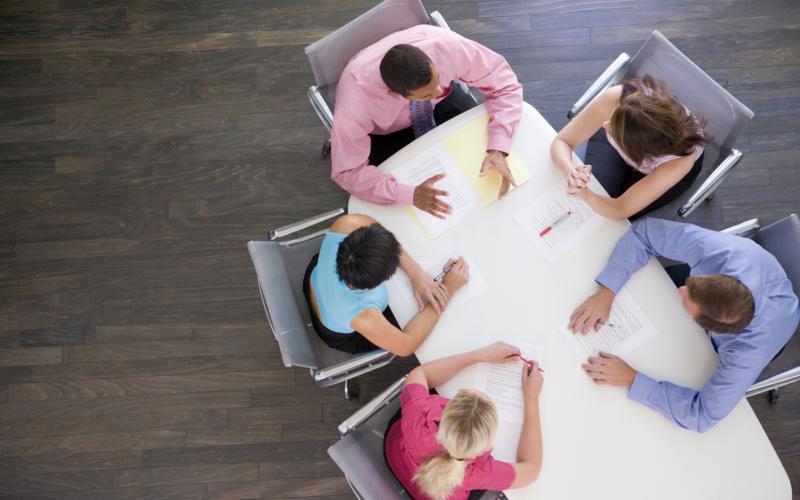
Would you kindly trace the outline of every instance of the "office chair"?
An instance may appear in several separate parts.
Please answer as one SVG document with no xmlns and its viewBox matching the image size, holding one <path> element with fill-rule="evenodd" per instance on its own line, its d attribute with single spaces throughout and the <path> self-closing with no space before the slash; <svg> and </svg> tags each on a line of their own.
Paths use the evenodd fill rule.
<svg viewBox="0 0 800 500">
<path fill-rule="evenodd" d="M 406 378 L 405 376 L 395 382 L 337 427 L 341 438 L 328 449 L 328 454 L 344 474 L 357 499 L 368 500 L 407 500 L 409 496 L 386 463 L 383 451 L 385 434 L 390 421 L 400 408 L 399 396 Z M 479 500 L 493 500 L 506 497 L 500 492 L 488 491 L 481 496 Z"/>
<path fill-rule="evenodd" d="M 313 108 L 330 134 L 333 124 L 333 112 L 335 105 L 336 86 L 342 71 L 352 57 L 365 48 L 392 33 L 422 24 L 430 24 L 449 30 L 447 23 L 438 11 L 434 11 L 428 16 L 420 0 L 385 0 L 368 11 L 330 34 L 306 47 L 305 52 L 309 60 L 316 83 L 309 88 L 308 97 Z M 330 139 L 327 139 L 322 149 L 322 156 L 327 157 L 330 152 Z M 458 84 L 474 98 L 466 85 Z"/>
<path fill-rule="evenodd" d="M 337 209 L 269 232 L 269 241 L 250 241 L 247 246 L 257 274 L 260 293 L 269 325 L 278 344 L 284 365 L 308 368 L 316 384 L 325 387 L 345 382 L 345 399 L 357 401 L 358 389 L 348 384 L 349 380 L 388 364 L 395 356 L 391 353 L 381 350 L 353 355 L 329 347 L 316 333 L 312 325 L 302 288 L 304 272 L 312 257 L 319 251 L 326 229 L 288 240 L 282 239 L 343 214 L 344 209 Z"/>
<path fill-rule="evenodd" d="M 683 54 L 658 31 L 654 31 L 632 59 L 627 53 L 623 53 L 606 69 L 569 110 L 566 118 L 571 119 L 587 106 L 592 100 L 606 89 L 627 79 L 640 78 L 647 74 L 664 81 L 671 93 L 697 116 L 707 118 L 705 130 L 712 142 L 706 146 L 703 171 L 697 181 L 704 179 L 688 200 L 676 210 L 681 219 L 687 217 L 705 200 L 710 200 L 718 187 L 741 159 L 743 153 L 733 147 L 735 142 L 744 127 L 754 116 L 753 112 L 724 89 Z M 670 203 L 665 210 L 675 209 L 674 205 Z"/>
<path fill-rule="evenodd" d="M 728 233 L 751 238 L 774 256 L 783 267 L 789 279 L 792 283 L 795 294 L 800 295 L 800 219 L 796 214 L 792 214 L 762 229 L 758 219 L 752 219 L 722 231 Z M 769 391 L 769 403 L 776 404 L 779 396 L 778 388 L 800 380 L 800 327 L 787 344 L 765 368 L 745 395 L 749 397 Z"/>
</svg>

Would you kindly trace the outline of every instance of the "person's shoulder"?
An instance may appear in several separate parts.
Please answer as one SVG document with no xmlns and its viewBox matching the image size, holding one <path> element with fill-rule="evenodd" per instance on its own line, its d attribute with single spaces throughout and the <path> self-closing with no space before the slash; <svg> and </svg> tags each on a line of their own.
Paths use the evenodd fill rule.
<svg viewBox="0 0 800 500">
<path fill-rule="evenodd" d="M 336 219 L 329 230 L 334 233 L 344 234 L 346 235 L 351 233 L 357 229 L 374 224 L 375 220 L 368 216 L 359 214 L 346 214 Z"/>
</svg>

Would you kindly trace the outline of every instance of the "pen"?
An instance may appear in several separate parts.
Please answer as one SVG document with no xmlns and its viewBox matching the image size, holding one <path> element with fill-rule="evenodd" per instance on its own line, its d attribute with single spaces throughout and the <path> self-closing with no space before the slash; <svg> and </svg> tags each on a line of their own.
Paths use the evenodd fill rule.
<svg viewBox="0 0 800 500">
<path fill-rule="evenodd" d="M 451 271 L 455 264 L 455 262 L 453 262 L 434 278 L 434 281 L 440 281 L 447 273 Z"/>
<path fill-rule="evenodd" d="M 530 366 L 533 366 L 533 361 L 526 358 L 521 355 L 517 355 L 520 359 L 521 360 Z M 540 368 L 537 369 L 542 373 L 544 373 L 544 370 Z"/>
<path fill-rule="evenodd" d="M 602 325 L 608 326 L 614 328 L 618 328 L 618 325 L 615 324 L 607 321 L 600 321 L 599 323 Z"/>
<path fill-rule="evenodd" d="M 546 235 L 549 232 L 556 226 L 565 220 L 569 216 L 571 215 L 571 211 L 567 211 L 566 213 L 559 217 L 539 233 L 539 236 L 542 237 Z"/>
</svg>

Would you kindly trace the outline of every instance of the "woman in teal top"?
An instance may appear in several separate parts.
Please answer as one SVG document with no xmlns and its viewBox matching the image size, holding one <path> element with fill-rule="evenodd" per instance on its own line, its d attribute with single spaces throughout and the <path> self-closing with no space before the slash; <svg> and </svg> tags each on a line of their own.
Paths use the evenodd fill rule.
<svg viewBox="0 0 800 500">
<path fill-rule="evenodd" d="M 346 215 L 337 219 L 324 237 L 320 252 L 309 264 L 304 281 L 304 290 L 315 330 L 329 346 L 351 353 L 370 351 L 378 347 L 402 356 L 411 355 L 432 330 L 448 301 L 468 280 L 468 265 L 462 259 L 452 262 L 452 266 L 441 281 L 434 281 L 402 248 L 392 233 L 369 217 L 362 215 Z M 389 297 L 386 282 L 396 271 L 399 266 L 410 278 L 420 310 L 401 331 L 388 306 Z"/>
</svg>

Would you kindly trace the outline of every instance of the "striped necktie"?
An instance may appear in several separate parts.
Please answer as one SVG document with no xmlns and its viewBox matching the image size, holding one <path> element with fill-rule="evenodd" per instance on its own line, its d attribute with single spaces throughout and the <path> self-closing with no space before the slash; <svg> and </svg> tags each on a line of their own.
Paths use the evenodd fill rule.
<svg viewBox="0 0 800 500">
<path fill-rule="evenodd" d="M 415 137 L 419 137 L 436 127 L 433 115 L 433 107 L 430 100 L 426 100 L 424 101 L 409 101 L 411 122 Z"/>
</svg>

